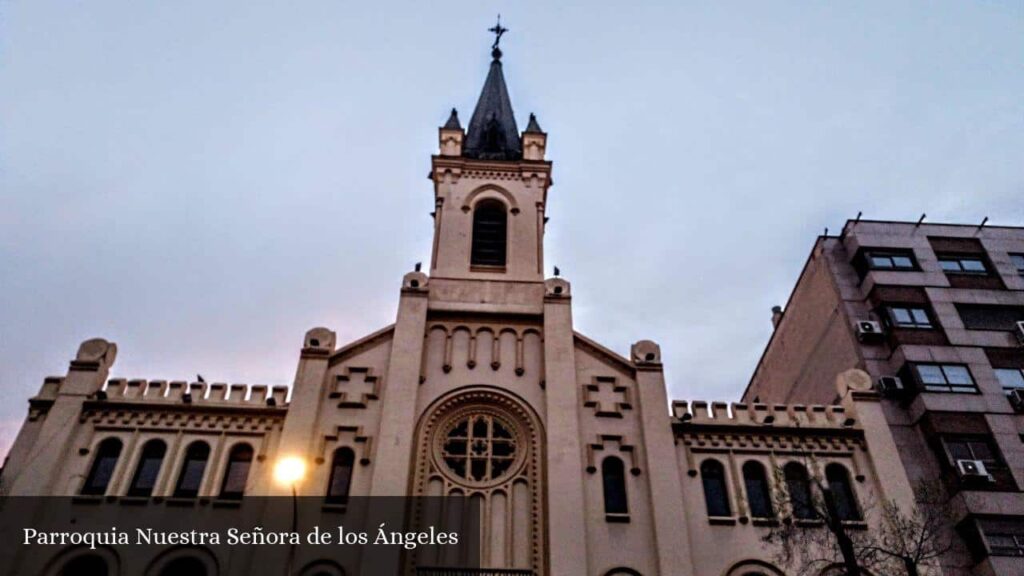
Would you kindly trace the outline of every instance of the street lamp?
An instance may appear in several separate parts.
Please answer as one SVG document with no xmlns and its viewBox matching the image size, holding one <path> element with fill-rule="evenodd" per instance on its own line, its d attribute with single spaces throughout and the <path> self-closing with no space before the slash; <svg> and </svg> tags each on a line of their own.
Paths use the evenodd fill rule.
<svg viewBox="0 0 1024 576">
<path fill-rule="evenodd" d="M 290 486 L 292 495 L 292 533 L 298 533 L 298 509 L 297 484 L 304 478 L 306 470 L 306 462 L 298 456 L 287 456 L 282 458 L 276 463 L 273 474 L 275 479 L 279 484 Z M 293 572 L 293 566 L 295 551 L 295 544 L 290 544 L 288 553 L 286 574 L 290 576 Z"/>
</svg>

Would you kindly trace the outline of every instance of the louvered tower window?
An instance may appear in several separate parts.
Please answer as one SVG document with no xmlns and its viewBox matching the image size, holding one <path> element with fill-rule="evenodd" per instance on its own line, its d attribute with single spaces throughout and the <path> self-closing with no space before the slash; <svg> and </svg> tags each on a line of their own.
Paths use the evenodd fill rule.
<svg viewBox="0 0 1024 576">
<path fill-rule="evenodd" d="M 486 200 L 479 203 L 474 211 L 471 259 L 471 265 L 478 266 L 505 266 L 507 253 L 507 212 L 504 205 L 496 200 Z"/>
</svg>

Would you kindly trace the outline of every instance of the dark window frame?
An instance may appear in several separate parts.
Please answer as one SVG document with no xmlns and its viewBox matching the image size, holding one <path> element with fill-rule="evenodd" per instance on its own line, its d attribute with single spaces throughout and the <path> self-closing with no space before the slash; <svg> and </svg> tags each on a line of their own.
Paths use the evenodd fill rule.
<svg viewBox="0 0 1024 576">
<path fill-rule="evenodd" d="M 958 460 L 981 460 L 988 471 L 1007 469 L 1006 464 L 992 435 L 970 434 L 947 434 L 940 437 L 941 447 L 949 465 L 955 469 Z M 961 445 L 969 452 L 968 457 L 956 457 L 951 448 L 951 444 Z M 978 457 L 977 447 L 984 445 L 991 458 Z"/>
<path fill-rule="evenodd" d="M 825 468 L 826 481 L 831 492 L 841 521 L 863 521 L 863 516 L 858 499 L 851 480 L 851 475 L 844 465 L 836 463 L 830 463 Z"/>
<path fill-rule="evenodd" d="M 748 506 L 750 513 L 753 518 L 763 519 L 776 517 L 772 497 L 771 485 L 766 472 L 764 465 L 755 460 L 749 460 L 743 464 L 741 470 L 743 477 Z"/>
<path fill-rule="evenodd" d="M 201 489 L 207 472 L 211 451 L 210 446 L 206 441 L 199 440 L 191 442 L 186 449 L 181 468 L 179 471 L 172 497 L 177 498 L 197 498 Z M 195 468 L 190 468 L 190 462 L 200 465 L 197 478 L 192 477 L 196 472 Z M 185 485 L 186 480 L 190 481 L 188 488 Z M 193 488 L 191 480 L 195 480 Z"/>
<path fill-rule="evenodd" d="M 96 452 L 87 475 L 80 491 L 81 495 L 94 496 L 101 496 L 105 495 L 111 483 L 116 476 L 116 472 L 124 446 L 123 441 L 115 436 L 105 439 L 97 445 Z M 97 481 L 102 478 L 102 482 Z"/>
<path fill-rule="evenodd" d="M 325 502 L 332 504 L 344 504 L 348 502 L 355 465 L 355 452 L 349 447 L 340 447 L 334 451 L 331 462 L 331 470 L 328 481 Z"/>
<path fill-rule="evenodd" d="M 786 486 L 786 490 L 792 509 L 793 516 L 799 520 L 817 520 L 818 516 L 814 506 L 810 476 L 806 467 L 796 462 L 789 462 L 783 468 L 783 475 Z"/>
<path fill-rule="evenodd" d="M 915 362 L 909 362 L 910 371 L 920 392 L 941 393 L 946 394 L 950 393 L 981 394 L 976 380 L 968 365 L 957 363 Z M 926 382 L 921 371 L 921 367 L 937 368 L 942 376 L 944 383 Z M 970 385 L 950 382 L 950 374 L 953 368 L 963 368 L 971 381 Z"/>
<path fill-rule="evenodd" d="M 914 254 L 913 250 L 885 249 L 865 249 L 864 254 L 864 260 L 868 270 L 877 271 L 920 271 L 920 267 Z M 907 259 L 908 265 L 897 265 L 897 259 Z M 879 264 L 875 259 L 882 261 L 888 261 L 888 265 Z"/>
<path fill-rule="evenodd" d="M 245 442 L 241 442 L 232 446 L 225 466 L 218 498 L 224 500 L 240 500 L 244 495 L 255 456 L 255 452 L 251 445 Z"/>
<path fill-rule="evenodd" d="M 493 271 L 505 269 L 508 261 L 509 209 L 505 203 L 497 199 L 487 198 L 474 205 L 472 220 L 470 259 L 471 268 L 479 268 Z"/>
<path fill-rule="evenodd" d="M 606 456 L 601 462 L 602 486 L 604 510 L 607 518 L 618 518 L 629 517 L 629 502 L 624 461 L 616 456 Z"/>
<path fill-rule="evenodd" d="M 979 253 L 936 253 L 937 262 L 944 273 L 948 274 L 970 276 L 990 276 L 993 272 L 993 268 L 984 255 Z M 964 267 L 964 262 L 975 261 L 981 264 L 982 270 L 970 270 Z M 956 263 L 956 269 L 952 268 L 946 265 Z"/>
<path fill-rule="evenodd" d="M 1015 268 L 1018 275 L 1024 276 L 1024 253 L 1007 253 L 1010 259 L 1012 264 Z"/>
<path fill-rule="evenodd" d="M 142 449 L 130 484 L 127 493 L 128 497 L 150 497 L 156 487 L 163 465 L 167 450 L 167 443 L 160 439 L 151 439 L 144 444 Z"/>
<path fill-rule="evenodd" d="M 938 327 L 935 318 L 930 309 L 927 305 L 917 304 L 888 303 L 883 306 L 885 317 L 890 327 L 898 329 L 925 330 L 934 330 Z M 896 310 L 901 310 L 906 312 L 911 320 L 910 322 L 903 322 L 897 316 Z M 923 322 L 918 319 L 915 312 L 920 312 L 924 314 L 925 321 Z"/>
<path fill-rule="evenodd" d="M 724 466 L 718 459 L 708 458 L 703 461 L 700 466 L 700 472 L 704 494 L 707 515 L 711 518 L 721 518 L 732 517 L 733 511 L 729 496 L 728 480 Z"/>
<path fill-rule="evenodd" d="M 1014 390 L 1024 388 L 1024 368 L 1008 367 L 993 367 L 993 371 L 1003 390 L 1005 395 L 1009 395 Z M 1020 378 L 1020 383 L 1016 385 L 1007 385 L 1000 376 L 1000 372 L 1016 373 Z"/>
</svg>

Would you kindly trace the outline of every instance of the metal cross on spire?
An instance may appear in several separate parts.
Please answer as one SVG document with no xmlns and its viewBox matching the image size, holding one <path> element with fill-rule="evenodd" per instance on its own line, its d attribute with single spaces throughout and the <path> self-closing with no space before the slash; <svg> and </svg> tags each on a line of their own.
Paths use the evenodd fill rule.
<svg viewBox="0 0 1024 576">
<path fill-rule="evenodd" d="M 492 57 L 498 59 L 502 56 L 499 47 L 501 36 L 509 30 L 506 28 L 502 27 L 500 20 L 500 14 L 498 14 L 496 25 L 488 30 L 496 35 L 492 48 Z"/>
</svg>

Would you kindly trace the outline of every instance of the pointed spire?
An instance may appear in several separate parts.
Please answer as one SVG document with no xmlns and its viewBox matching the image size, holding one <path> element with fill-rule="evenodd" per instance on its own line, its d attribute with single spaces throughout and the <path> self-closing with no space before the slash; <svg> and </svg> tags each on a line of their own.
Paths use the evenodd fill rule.
<svg viewBox="0 0 1024 576">
<path fill-rule="evenodd" d="M 448 119 L 444 125 L 442 129 L 460 130 L 462 129 L 461 124 L 459 120 L 458 115 L 456 108 L 452 108 L 451 113 Z"/>
<path fill-rule="evenodd" d="M 519 133 L 502 71 L 501 52 L 497 47 L 498 40 L 505 31 L 499 24 L 496 28 L 497 39 L 492 49 L 492 60 L 488 74 L 468 127 L 463 156 L 474 158 L 504 160 L 519 160 L 522 154 Z"/>
<path fill-rule="evenodd" d="M 529 117 L 529 121 L 527 126 L 525 130 L 526 133 L 543 133 L 543 131 L 539 125 L 539 124 L 534 113 L 531 113 Z"/>
</svg>

